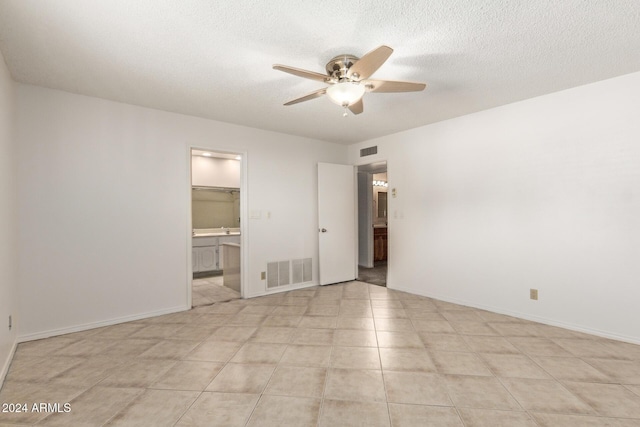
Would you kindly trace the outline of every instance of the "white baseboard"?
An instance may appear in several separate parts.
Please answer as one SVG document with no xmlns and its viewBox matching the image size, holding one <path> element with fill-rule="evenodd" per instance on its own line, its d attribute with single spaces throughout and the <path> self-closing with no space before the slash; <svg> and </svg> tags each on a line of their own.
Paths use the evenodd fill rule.
<svg viewBox="0 0 640 427">
<path fill-rule="evenodd" d="M 3 384 L 14 356 L 17 346 L 18 342 L 16 341 L 15 340 L 10 351 L 6 359 L 3 364 L 2 369 L 1 371 L 0 369 L 0 388 L 1 388 Z"/>
<path fill-rule="evenodd" d="M 101 327 L 137 320 L 188 310 L 192 307 L 182 306 L 178 306 L 171 308 L 122 317 L 101 321 L 50 330 L 23 335 L 19 335 L 17 339 L 18 343 L 47 338 L 55 336 L 78 332 Z"/>
<path fill-rule="evenodd" d="M 427 293 L 404 287 L 388 286 L 391 289 L 414 294 L 452 303 L 466 306 L 481 309 L 522 319 L 579 332 L 606 338 L 608 338 L 633 344 L 640 344 L 640 337 L 633 337 L 602 330 L 585 327 L 583 326 L 538 316 L 513 311 L 497 307 L 484 305 L 440 295 Z"/>
<path fill-rule="evenodd" d="M 293 285 L 259 293 L 256 293 L 243 297 L 248 299 L 253 298 L 277 294 L 290 291 L 302 289 L 319 286 L 317 282 L 310 282 L 306 283 L 297 285 Z"/>
<path fill-rule="evenodd" d="M 191 307 L 185 306 L 178 306 L 171 308 L 112 319 L 50 330 L 23 335 L 19 335 L 17 339 L 18 343 L 26 342 L 41 339 L 97 328 L 151 317 L 183 311 L 191 309 Z M 289 286 L 285 288 L 246 296 L 243 298 L 253 298 L 263 296 L 271 295 L 284 292 L 318 286 L 317 282 L 310 282 L 302 284 Z"/>
</svg>

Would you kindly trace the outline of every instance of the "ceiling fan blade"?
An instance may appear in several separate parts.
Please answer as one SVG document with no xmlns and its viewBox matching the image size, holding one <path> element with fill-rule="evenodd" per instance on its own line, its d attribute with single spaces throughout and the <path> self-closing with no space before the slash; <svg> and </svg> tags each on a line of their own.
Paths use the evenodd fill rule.
<svg viewBox="0 0 640 427">
<path fill-rule="evenodd" d="M 281 71 L 301 77 L 314 80 L 325 82 L 329 80 L 329 77 L 325 74 L 305 70 L 283 65 L 276 64 L 273 65 L 273 69 Z"/>
<path fill-rule="evenodd" d="M 353 104 L 348 107 L 350 111 L 354 114 L 359 114 L 363 112 L 363 102 L 362 97 L 360 100 Z"/>
<path fill-rule="evenodd" d="M 420 83 L 400 81 L 374 80 L 368 80 L 364 82 L 365 86 L 369 92 L 389 93 L 396 92 L 404 92 L 421 91 L 426 88 L 426 83 Z"/>
<path fill-rule="evenodd" d="M 285 103 L 284 105 L 287 106 L 314 99 L 323 95 L 326 93 L 326 88 L 324 88 L 317 91 L 313 92 L 309 94 L 292 100 Z"/>
<path fill-rule="evenodd" d="M 392 53 L 393 49 L 387 46 L 383 45 L 367 53 L 350 67 L 347 73 L 347 77 L 357 80 L 366 79 L 370 76 L 381 66 L 382 66 Z"/>
</svg>

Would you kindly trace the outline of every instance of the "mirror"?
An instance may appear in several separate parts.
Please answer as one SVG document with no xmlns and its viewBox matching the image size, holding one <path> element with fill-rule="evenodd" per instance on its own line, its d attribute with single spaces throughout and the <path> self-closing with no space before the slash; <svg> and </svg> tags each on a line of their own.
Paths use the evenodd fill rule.
<svg viewBox="0 0 640 427">
<path fill-rule="evenodd" d="M 387 218 L 387 193 L 381 191 L 377 193 L 378 200 L 377 207 L 377 217 L 380 218 Z"/>
</svg>

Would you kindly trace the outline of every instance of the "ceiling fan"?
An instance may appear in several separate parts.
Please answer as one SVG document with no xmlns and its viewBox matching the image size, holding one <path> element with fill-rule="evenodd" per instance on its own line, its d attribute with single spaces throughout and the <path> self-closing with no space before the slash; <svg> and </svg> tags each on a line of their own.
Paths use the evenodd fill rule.
<svg viewBox="0 0 640 427">
<path fill-rule="evenodd" d="M 326 94 L 331 101 L 345 108 L 344 116 L 347 116 L 347 108 L 354 114 L 359 114 L 363 112 L 363 103 L 362 98 L 365 92 L 377 92 L 381 93 L 423 91 L 427 84 L 401 81 L 377 80 L 368 79 L 372 74 L 381 67 L 393 52 L 393 48 L 383 45 L 367 53 L 361 58 L 348 54 L 339 55 L 330 60 L 326 66 L 326 74 L 319 73 L 277 64 L 273 65 L 274 69 L 305 78 L 329 84 L 329 86 L 292 100 L 283 105 L 287 106 L 317 98 Z"/>
</svg>

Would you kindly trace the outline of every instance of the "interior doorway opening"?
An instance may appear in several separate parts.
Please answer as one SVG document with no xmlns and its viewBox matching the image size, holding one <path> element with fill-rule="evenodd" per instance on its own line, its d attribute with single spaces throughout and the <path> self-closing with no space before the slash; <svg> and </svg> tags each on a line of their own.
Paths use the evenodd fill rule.
<svg viewBox="0 0 640 427">
<path fill-rule="evenodd" d="M 192 148 L 191 155 L 192 274 L 191 296 L 192 308 L 242 298 L 241 255 L 241 203 L 242 157 L 239 153 L 218 152 Z"/>
<path fill-rule="evenodd" d="M 386 286 L 387 280 L 388 240 L 388 213 L 387 194 L 388 186 L 387 161 L 358 166 L 358 241 L 359 245 L 358 254 L 358 280 L 380 286 Z"/>
</svg>

